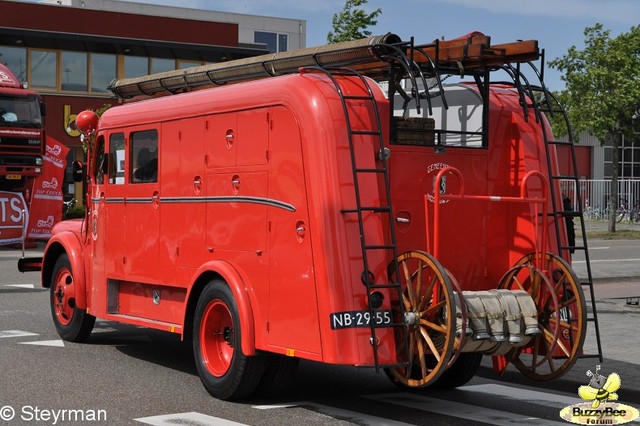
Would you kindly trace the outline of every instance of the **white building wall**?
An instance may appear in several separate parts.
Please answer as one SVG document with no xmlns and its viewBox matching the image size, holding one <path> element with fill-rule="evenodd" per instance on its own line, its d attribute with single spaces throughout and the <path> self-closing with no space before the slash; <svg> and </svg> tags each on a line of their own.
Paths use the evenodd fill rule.
<svg viewBox="0 0 640 426">
<path fill-rule="evenodd" d="M 237 23 L 239 31 L 238 38 L 240 44 L 254 44 L 254 31 L 260 31 L 271 32 L 279 34 L 286 34 L 288 39 L 288 50 L 306 48 L 306 20 L 231 13 L 178 7 L 157 5 L 111 0 L 45 0 L 41 3 L 46 3 L 95 10 L 136 14 L 184 19 L 226 23 Z"/>
</svg>

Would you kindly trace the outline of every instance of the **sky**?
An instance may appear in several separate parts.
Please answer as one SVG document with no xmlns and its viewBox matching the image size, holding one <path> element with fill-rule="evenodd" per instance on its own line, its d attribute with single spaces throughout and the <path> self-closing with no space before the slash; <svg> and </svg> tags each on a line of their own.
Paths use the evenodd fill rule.
<svg viewBox="0 0 640 426">
<path fill-rule="evenodd" d="M 368 13 L 379 7 L 383 12 L 379 15 L 377 26 L 369 28 L 374 35 L 392 32 L 407 40 L 413 36 L 416 43 L 428 43 L 437 38 L 451 39 L 475 30 L 490 36 L 493 44 L 534 39 L 539 41 L 539 46 L 545 49 L 545 58 L 550 60 L 564 55 L 572 45 L 581 48 L 584 41 L 584 28 L 600 23 L 614 36 L 629 31 L 633 25 L 640 25 L 640 0 L 432 0 L 370 0 L 363 7 Z M 140 2 L 228 12 L 280 17 L 305 20 L 307 24 L 307 47 L 326 44 L 327 33 L 332 30 L 332 16 L 343 9 L 345 0 L 184 0 L 178 3 L 173 0 L 134 0 Z M 564 87 L 560 73 L 545 66 L 545 81 L 552 90 L 559 90 Z"/>
<path fill-rule="evenodd" d="M 379 7 L 383 12 L 379 15 L 377 26 L 369 28 L 374 35 L 394 33 L 406 40 L 413 36 L 416 43 L 428 43 L 438 38 L 450 39 L 475 31 L 479 31 L 490 37 L 493 44 L 534 39 L 539 41 L 539 46 L 545 49 L 546 60 L 550 60 L 564 55 L 572 45 L 582 48 L 585 28 L 600 23 L 614 36 L 629 31 L 633 25 L 640 25 L 640 0 L 370 0 L 363 7 L 368 13 Z M 127 0 L 139 2 L 227 12 L 280 17 L 305 20 L 307 24 L 307 47 L 326 44 L 327 33 L 332 30 L 332 16 L 343 9 L 346 0 L 181 0 Z M 545 81 L 552 90 L 561 90 L 564 86 L 558 71 L 545 67 Z"/>
</svg>

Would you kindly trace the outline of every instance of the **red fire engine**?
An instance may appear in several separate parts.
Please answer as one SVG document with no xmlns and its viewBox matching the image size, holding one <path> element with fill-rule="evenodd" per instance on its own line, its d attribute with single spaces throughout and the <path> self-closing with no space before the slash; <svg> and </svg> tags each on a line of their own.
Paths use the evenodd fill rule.
<svg viewBox="0 0 640 426">
<path fill-rule="evenodd" d="M 7 67 L 0 63 L 0 189 L 21 191 L 26 188 L 28 179 L 40 175 L 44 153 L 44 141 L 42 117 L 43 103 L 37 92 L 23 88 L 19 81 Z"/>
<path fill-rule="evenodd" d="M 588 319 L 582 287 L 592 281 L 580 282 L 570 266 L 570 252 L 588 248 L 567 238 L 567 225 L 577 218 L 585 231 L 581 213 L 564 210 L 559 180 L 576 179 L 572 142 L 554 141 L 544 113 L 563 113 L 540 80 L 535 86 L 525 68 L 540 77 L 533 63 L 542 56 L 535 40 L 492 45 L 489 38 L 477 32 L 458 39 L 415 46 L 391 35 L 117 81 L 110 88 L 118 97 L 135 100 L 110 109 L 99 120 L 91 111 L 79 114 L 76 125 L 91 140 L 85 174 L 88 185 L 86 218 L 57 224 L 42 258 L 22 258 L 20 270 L 42 270 L 42 284 L 50 289 L 53 320 L 60 335 L 71 342 L 88 339 L 96 318 L 166 330 L 193 341 L 197 368 L 205 388 L 216 398 L 235 399 L 259 392 L 275 392 L 294 374 L 298 359 L 382 369 L 394 383 L 410 388 L 461 386 L 474 376 L 483 355 L 491 355 L 498 370 L 511 363 L 531 379 L 548 380 L 563 375 L 582 354 Z M 573 158 L 571 171 L 558 168 L 558 156 Z M 501 71 L 506 82 L 492 82 L 493 71 Z"/>
</svg>

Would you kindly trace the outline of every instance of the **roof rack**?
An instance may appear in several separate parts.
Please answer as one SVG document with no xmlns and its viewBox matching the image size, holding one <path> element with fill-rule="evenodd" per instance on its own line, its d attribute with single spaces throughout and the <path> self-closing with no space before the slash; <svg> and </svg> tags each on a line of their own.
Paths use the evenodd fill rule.
<svg viewBox="0 0 640 426">
<path fill-rule="evenodd" d="M 389 63 L 402 63 L 405 72 L 411 72 L 415 67 L 427 69 L 428 74 L 451 73 L 461 73 L 479 68 L 496 67 L 509 63 L 533 61 L 541 57 L 536 40 L 522 41 L 491 46 L 490 37 L 478 32 L 473 32 L 462 37 L 450 40 L 436 40 L 432 43 L 420 45 L 404 42 L 396 35 L 391 33 L 358 40 L 259 56 L 139 77 L 112 81 L 109 88 L 117 97 L 126 99 L 142 96 L 155 96 L 163 94 L 173 94 L 195 88 L 270 77 L 298 72 L 300 68 L 316 66 L 327 68 L 348 66 L 365 75 L 379 79 L 389 77 Z"/>
<path fill-rule="evenodd" d="M 398 35 L 388 34 L 359 40 L 271 54 L 212 64 L 180 70 L 171 71 L 140 77 L 112 81 L 109 88 L 117 97 L 126 98 L 142 95 L 151 96 L 161 92 L 176 93 L 188 88 L 193 88 L 205 85 L 220 85 L 230 82 L 251 80 L 298 72 L 298 68 L 313 66 L 329 67 L 376 62 L 386 55 L 395 53 L 387 51 L 387 47 L 402 42 Z"/>
</svg>

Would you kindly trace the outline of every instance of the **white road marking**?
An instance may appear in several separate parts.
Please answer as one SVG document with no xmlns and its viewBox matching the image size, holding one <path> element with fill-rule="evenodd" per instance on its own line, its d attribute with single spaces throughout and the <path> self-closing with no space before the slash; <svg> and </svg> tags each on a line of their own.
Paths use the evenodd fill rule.
<svg viewBox="0 0 640 426">
<path fill-rule="evenodd" d="M 262 405 L 253 406 L 253 408 L 262 410 L 271 409 L 283 408 L 302 407 L 300 408 L 308 407 L 321 414 L 341 419 L 347 421 L 351 421 L 357 424 L 395 426 L 409 426 L 410 424 L 381 417 L 373 416 L 358 412 L 347 410 L 306 401 L 299 401 L 284 404 Z"/>
<path fill-rule="evenodd" d="M 460 387 L 456 389 L 462 391 L 484 393 L 495 396 L 499 396 L 503 398 L 534 403 L 541 402 L 545 405 L 550 405 L 562 408 L 566 406 L 582 402 L 579 396 L 572 397 L 551 393 L 518 388 L 497 384 L 484 384 L 482 385 L 472 385 Z"/>
<path fill-rule="evenodd" d="M 640 260 L 640 259 L 610 259 L 604 260 L 606 259 L 602 259 L 600 260 L 590 260 L 590 263 L 601 263 L 622 262 L 639 262 Z M 571 263 L 578 264 L 576 263 L 584 264 L 587 262 L 584 260 L 580 260 L 578 261 L 574 261 Z"/>
<path fill-rule="evenodd" d="M 420 395 L 408 393 L 392 393 L 390 394 L 384 394 L 365 396 L 368 398 L 386 403 L 388 403 L 458 418 L 496 425 L 502 426 L 525 425 L 542 425 L 557 426 L 566 425 L 566 422 L 557 422 L 546 419 L 537 418 L 509 412 L 496 410 L 484 407 L 467 404 Z"/>
<path fill-rule="evenodd" d="M 37 336 L 38 334 L 25 331 L 17 330 L 0 330 L 0 338 L 16 337 Z"/>
<path fill-rule="evenodd" d="M 7 284 L 3 286 L 7 287 L 22 288 L 33 289 L 35 288 L 34 284 Z"/>
<path fill-rule="evenodd" d="M 178 425 L 193 426 L 244 426 L 244 424 L 216 417 L 210 416 L 195 412 L 188 412 L 186 413 L 180 413 L 156 416 L 146 417 L 134 419 L 136 421 L 156 426 L 174 426 Z"/>
<path fill-rule="evenodd" d="M 20 342 L 18 344 L 29 345 L 47 346 L 54 347 L 65 347 L 63 340 L 46 340 L 44 341 Z"/>
</svg>

